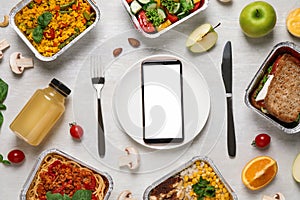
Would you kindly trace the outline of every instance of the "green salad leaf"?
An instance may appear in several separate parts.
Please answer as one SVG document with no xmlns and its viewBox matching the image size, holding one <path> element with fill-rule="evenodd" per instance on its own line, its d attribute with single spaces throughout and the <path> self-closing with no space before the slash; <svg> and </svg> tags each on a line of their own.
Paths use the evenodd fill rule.
<svg viewBox="0 0 300 200">
<path fill-rule="evenodd" d="M 158 11 L 157 9 L 150 9 L 146 11 L 146 15 L 149 21 L 151 21 L 155 27 L 157 27 L 161 24 L 163 23 L 164 19 L 163 19 L 159 16 Z"/>
<path fill-rule="evenodd" d="M 168 11 L 172 13 L 173 10 L 174 12 L 175 7 L 176 9 L 177 3 L 175 1 L 171 0 L 162 0 L 161 3 Z"/>
<path fill-rule="evenodd" d="M 0 103 L 4 103 L 2 102 L 6 99 L 8 91 L 8 84 L 0 78 Z"/>
<path fill-rule="evenodd" d="M 8 92 L 8 84 L 0 78 L 0 110 L 6 110 L 6 106 L 3 103 L 7 96 Z M 4 119 L 3 115 L 0 111 L 0 127 L 2 126 Z"/>
<path fill-rule="evenodd" d="M 194 8 L 194 6 L 193 1 L 191 0 L 180 0 L 181 6 L 181 10 L 182 8 L 181 12 L 184 13 L 190 13 L 188 12 Z"/>
</svg>

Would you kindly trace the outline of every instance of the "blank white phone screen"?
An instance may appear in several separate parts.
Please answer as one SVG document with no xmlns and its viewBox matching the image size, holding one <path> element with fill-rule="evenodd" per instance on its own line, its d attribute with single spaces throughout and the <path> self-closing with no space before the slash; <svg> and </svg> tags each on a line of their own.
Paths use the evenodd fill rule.
<svg viewBox="0 0 300 200">
<path fill-rule="evenodd" d="M 181 66 L 179 62 L 177 63 L 168 64 L 162 63 L 158 63 L 154 64 L 150 63 L 143 65 L 143 73 L 144 95 L 144 137 L 147 139 L 161 139 L 168 138 L 170 139 L 183 138 L 182 123 L 182 81 Z"/>
</svg>

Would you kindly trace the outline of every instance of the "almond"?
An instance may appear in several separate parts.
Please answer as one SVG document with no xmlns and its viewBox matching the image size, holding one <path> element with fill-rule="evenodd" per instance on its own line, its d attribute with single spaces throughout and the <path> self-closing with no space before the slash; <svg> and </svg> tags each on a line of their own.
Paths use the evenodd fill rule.
<svg viewBox="0 0 300 200">
<path fill-rule="evenodd" d="M 128 41 L 131 46 L 135 48 L 139 47 L 140 45 L 140 41 L 134 38 L 128 38 Z"/>
<path fill-rule="evenodd" d="M 117 48 L 115 49 L 114 49 L 113 53 L 114 57 L 115 57 L 119 56 L 122 52 L 123 49 L 121 48 Z"/>
</svg>

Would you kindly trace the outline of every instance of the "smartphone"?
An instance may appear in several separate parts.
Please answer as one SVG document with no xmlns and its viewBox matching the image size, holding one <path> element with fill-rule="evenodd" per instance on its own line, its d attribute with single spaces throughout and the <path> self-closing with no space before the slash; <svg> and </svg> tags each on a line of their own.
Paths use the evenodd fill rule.
<svg viewBox="0 0 300 200">
<path fill-rule="evenodd" d="M 145 143 L 178 143 L 183 142 L 184 138 L 183 100 L 183 87 L 182 68 L 182 64 L 180 60 L 144 60 L 141 65 L 141 78 L 142 100 L 142 111 L 143 139 Z"/>
</svg>

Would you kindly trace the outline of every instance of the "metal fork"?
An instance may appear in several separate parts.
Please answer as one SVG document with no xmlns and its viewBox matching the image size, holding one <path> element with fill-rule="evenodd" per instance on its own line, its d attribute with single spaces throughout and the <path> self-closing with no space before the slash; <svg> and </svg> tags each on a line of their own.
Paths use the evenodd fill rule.
<svg viewBox="0 0 300 200">
<path fill-rule="evenodd" d="M 97 95 L 97 100 L 98 120 L 98 128 L 97 126 L 98 132 L 98 153 L 100 157 L 104 157 L 105 153 L 105 144 L 104 129 L 102 113 L 101 104 L 101 91 L 105 83 L 104 72 L 103 68 L 101 64 L 101 58 L 99 55 L 95 55 L 90 57 L 91 77 L 92 83 L 94 88 L 95 88 Z"/>
</svg>

